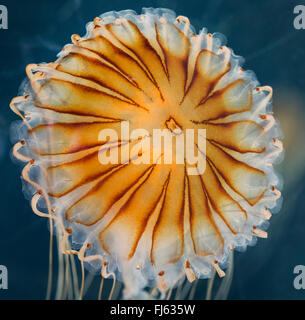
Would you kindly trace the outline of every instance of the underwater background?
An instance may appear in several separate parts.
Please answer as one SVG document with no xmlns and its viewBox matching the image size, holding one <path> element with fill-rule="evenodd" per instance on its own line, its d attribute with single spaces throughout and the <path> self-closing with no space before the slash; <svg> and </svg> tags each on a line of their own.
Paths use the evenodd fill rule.
<svg viewBox="0 0 305 320">
<path fill-rule="evenodd" d="M 49 243 L 48 221 L 38 217 L 32 212 L 28 201 L 23 195 L 20 175 L 22 167 L 11 156 L 10 125 L 18 118 L 9 108 L 9 101 L 17 95 L 19 86 L 25 78 L 25 68 L 27 64 L 54 61 L 57 54 L 65 44 L 71 42 L 70 37 L 74 32 L 84 36 L 86 23 L 102 13 L 114 10 L 132 9 L 139 13 L 142 7 L 160 7 L 172 9 L 179 15 L 187 16 L 197 32 L 203 27 L 207 27 L 210 33 L 219 32 L 226 36 L 228 45 L 237 54 L 245 57 L 244 70 L 254 70 L 261 85 L 271 85 L 274 91 L 273 102 L 273 110 L 276 118 L 280 120 L 284 135 L 285 160 L 277 167 L 283 178 L 283 208 L 271 218 L 268 239 L 259 239 L 255 247 L 249 247 L 245 253 L 235 252 L 234 275 L 228 299 L 305 299 L 305 290 L 296 290 L 293 285 L 294 275 L 293 270 L 296 265 L 305 265 L 305 53 L 305 30 L 295 30 L 293 23 L 295 16 L 293 10 L 295 6 L 301 4 L 305 5 L 304 1 L 270 0 L 175 0 L 136 1 L 114 0 L 68 0 L 64 1 L 50 0 L 30 0 L 26 1 L 10 0 L 0 0 L 0 5 L 5 5 L 8 10 L 8 30 L 0 29 L 0 265 L 5 265 L 8 270 L 8 290 L 0 290 L 0 299 L 44 299 L 46 294 L 48 267 Z M 97 276 L 85 297 L 87 299 L 96 299 L 99 282 Z M 194 298 L 201 299 L 205 296 L 199 287 Z M 54 273 L 54 287 L 57 274 L 55 258 Z"/>
</svg>

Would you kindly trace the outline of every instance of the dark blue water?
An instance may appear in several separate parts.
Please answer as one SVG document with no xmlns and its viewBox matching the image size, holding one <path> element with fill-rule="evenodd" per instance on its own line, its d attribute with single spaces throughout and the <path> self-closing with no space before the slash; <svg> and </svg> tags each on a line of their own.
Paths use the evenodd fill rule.
<svg viewBox="0 0 305 320">
<path fill-rule="evenodd" d="M 242 253 L 236 253 L 234 276 L 229 299 L 305 299 L 305 290 L 295 290 L 293 286 L 293 269 L 295 265 L 301 264 L 305 265 L 305 154 L 305 144 L 303 139 L 305 114 L 304 98 L 305 94 L 305 30 L 295 30 L 293 26 L 293 7 L 303 1 L 272 0 L 249 0 L 223 1 L 219 0 L 153 1 L 132 1 L 116 0 L 106 1 L 90 0 L 46 1 L 36 0 L 21 1 L 13 0 L 0 0 L 0 4 L 6 5 L 9 12 L 9 29 L 0 31 L 0 264 L 7 266 L 9 273 L 9 290 L 0 290 L 0 299 L 41 299 L 45 298 L 48 264 L 48 239 L 47 222 L 33 214 L 28 202 L 23 196 L 20 175 L 21 168 L 11 160 L 9 130 L 11 122 L 18 118 L 8 108 L 11 98 L 17 95 L 19 85 L 25 77 L 25 66 L 29 63 L 34 63 L 54 61 L 56 54 L 74 33 L 85 34 L 85 24 L 99 14 L 112 10 L 133 9 L 140 13 L 142 7 L 165 7 L 175 10 L 178 15 L 188 16 L 197 31 L 202 27 L 207 27 L 210 32 L 220 32 L 226 35 L 229 47 L 233 48 L 236 53 L 246 58 L 245 69 L 254 70 L 260 82 L 274 88 L 274 111 L 283 124 L 287 152 L 285 160 L 279 168 L 285 180 L 283 194 L 284 200 L 282 210 L 271 219 L 268 239 L 258 241 L 257 245 Z M 94 298 L 94 295 L 89 293 L 88 298 Z"/>
</svg>

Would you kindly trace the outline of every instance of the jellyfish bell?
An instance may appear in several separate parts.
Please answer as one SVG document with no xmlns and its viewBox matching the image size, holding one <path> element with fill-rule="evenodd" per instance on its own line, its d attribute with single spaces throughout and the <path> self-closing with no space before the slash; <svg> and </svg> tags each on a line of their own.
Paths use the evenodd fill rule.
<svg viewBox="0 0 305 320">
<path fill-rule="evenodd" d="M 83 37 L 72 35 L 72 43 L 63 48 L 55 62 L 28 65 L 26 69 L 30 84 L 24 95 L 13 99 L 10 107 L 23 119 L 23 125 L 15 133 L 19 140 L 12 151 L 15 156 L 26 163 L 22 176 L 35 190 L 31 203 L 35 213 L 53 220 L 60 237 L 62 253 L 77 255 L 82 263 L 100 272 L 103 278 L 117 277 L 125 284 L 124 297 L 148 297 L 147 288 L 157 288 L 162 294 L 175 286 L 185 276 L 189 282 L 202 278 L 209 278 L 214 270 L 221 276 L 231 250 L 244 248 L 258 237 L 267 237 L 263 227 L 275 208 L 281 195 L 279 189 L 280 181 L 273 168 L 282 150 L 279 125 L 272 115 L 271 106 L 272 89 L 267 86 L 260 87 L 253 73 L 243 70 L 240 66 L 240 58 L 222 43 L 223 37 L 218 34 L 209 34 L 205 29 L 196 34 L 188 19 L 166 9 L 144 9 L 140 16 L 132 11 L 111 12 L 96 18 L 87 25 L 87 34 Z M 135 148 L 139 138 L 124 138 L 121 124 L 128 122 L 130 131 L 145 129 L 148 133 L 142 140 L 151 141 L 154 129 L 166 130 L 173 139 L 190 130 L 205 130 L 205 150 L 194 139 L 193 146 L 199 157 L 204 157 L 205 165 L 203 172 L 187 162 L 165 163 L 162 148 L 148 163 L 141 160 L 157 151 L 151 143 L 142 148 Z M 103 162 L 99 155 L 117 149 L 117 161 Z M 181 145 L 174 144 L 174 148 L 181 151 Z"/>
</svg>

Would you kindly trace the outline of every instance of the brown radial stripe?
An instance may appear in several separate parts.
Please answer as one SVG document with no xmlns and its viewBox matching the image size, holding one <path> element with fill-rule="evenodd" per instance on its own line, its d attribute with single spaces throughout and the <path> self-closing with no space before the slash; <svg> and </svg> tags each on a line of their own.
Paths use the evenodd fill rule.
<svg viewBox="0 0 305 320">
<path fill-rule="evenodd" d="M 79 53 L 74 53 L 72 52 L 61 59 L 61 60 L 55 69 L 80 78 L 87 79 L 112 91 L 122 96 L 130 102 L 145 109 L 146 100 L 142 91 L 129 81 L 119 72 L 98 60 Z"/>
<path fill-rule="evenodd" d="M 238 79 L 222 89 L 216 91 L 206 99 L 202 103 L 196 107 L 192 115 L 197 120 L 191 120 L 196 124 L 204 123 L 208 121 L 220 119 L 232 114 L 245 112 L 251 110 L 252 104 L 252 94 L 250 90 L 248 90 L 248 94 L 244 97 L 244 101 L 235 101 L 233 105 L 234 106 L 230 105 L 230 101 L 226 100 L 226 94 L 230 94 L 230 91 L 235 89 L 239 86 L 246 85 L 245 81 L 242 79 Z"/>
<path fill-rule="evenodd" d="M 145 69 L 132 57 L 125 52 L 120 49 L 112 44 L 109 40 L 102 36 L 98 36 L 93 39 L 88 39 L 80 41 L 79 45 L 97 54 L 108 62 L 113 65 L 130 79 L 147 95 L 158 100 L 157 98 L 161 96 L 158 88 L 154 82 L 150 77 Z"/>
<path fill-rule="evenodd" d="M 151 45 L 149 41 L 142 33 L 136 25 L 133 22 L 129 21 L 127 22 L 136 36 L 132 38 L 135 43 L 133 47 L 129 45 L 124 37 L 119 37 L 117 33 L 116 34 L 114 30 L 115 24 L 110 24 L 107 28 L 116 39 L 133 53 L 145 68 L 149 74 L 156 84 L 158 82 L 153 75 L 158 69 L 158 73 L 161 69 L 165 76 L 167 72 L 162 62 L 161 58 L 154 48 Z M 148 68 L 151 62 L 150 60 L 154 60 L 154 66 L 158 66 L 156 70 Z M 122 26 L 126 28 L 124 24 L 120 26 Z"/>
<path fill-rule="evenodd" d="M 166 188 L 169 173 L 169 169 L 164 166 L 155 165 L 149 174 L 141 184 L 136 189 L 114 218 L 100 234 L 99 237 L 104 249 L 110 254 L 114 246 L 113 242 L 117 241 L 124 244 L 126 246 L 124 256 L 129 259 L 134 255 L 136 248 L 141 237 L 145 230 L 149 218 L 154 211 L 162 197 L 163 192 Z M 147 193 L 151 194 L 149 198 L 147 198 Z M 120 237 L 118 240 L 118 234 Z"/>
<path fill-rule="evenodd" d="M 230 69 L 230 63 L 228 63 L 224 70 L 217 75 L 213 77 L 205 72 L 206 73 L 201 73 L 199 66 L 199 59 L 204 55 L 210 55 L 216 58 L 221 59 L 216 54 L 208 50 L 202 49 L 197 56 L 191 82 L 186 90 L 182 100 L 180 103 L 184 106 L 188 106 L 191 105 L 195 108 L 202 103 L 209 96 L 216 86 L 219 81 Z"/>
<path fill-rule="evenodd" d="M 119 37 L 115 32 L 114 28 L 119 26 L 114 24 L 110 24 L 106 27 L 111 33 L 118 41 L 132 52 L 146 69 L 153 82 L 158 89 L 161 95 L 162 100 L 164 98 L 164 94 L 167 86 L 167 82 L 166 71 L 162 62 L 162 60 L 146 38 L 143 35 L 135 24 L 128 20 L 128 24 L 132 29 L 132 30 L 136 36 L 133 38 L 134 44 L 132 47 L 123 37 Z M 124 27 L 124 24 L 120 25 Z"/>
<path fill-rule="evenodd" d="M 201 255 L 206 256 L 212 254 L 218 254 L 219 249 L 223 247 L 224 241 L 220 232 L 216 224 L 212 215 L 205 188 L 199 175 L 198 176 L 187 176 L 188 182 L 189 206 L 190 214 L 190 218 L 191 236 L 194 248 L 195 253 Z M 216 249 L 212 247 L 216 245 Z M 205 243 L 209 243 L 208 245 Z"/>
<path fill-rule="evenodd" d="M 183 99 L 186 88 L 187 77 L 188 61 L 190 49 L 190 44 L 188 38 L 174 25 L 172 26 L 182 40 L 186 47 L 186 51 L 182 57 L 176 56 L 174 52 L 170 52 L 167 48 L 159 32 L 157 24 L 155 24 L 156 35 L 157 41 L 163 53 L 165 61 L 168 79 L 170 83 L 171 87 L 174 92 L 173 96 L 179 103 Z"/>
<path fill-rule="evenodd" d="M 121 143 L 120 134 L 121 122 L 117 121 L 112 122 L 100 122 L 80 123 L 82 122 L 74 123 L 63 123 L 41 124 L 28 131 L 28 134 L 36 137 L 39 141 L 39 146 L 35 149 L 32 150 L 39 155 L 56 155 L 74 153 L 94 147 L 101 146 L 107 142 L 112 142 L 107 140 L 103 141 L 98 141 L 99 132 L 103 129 L 108 129 L 110 128 L 114 130 L 118 133 L 118 140 L 112 141 L 113 142 Z"/>
<path fill-rule="evenodd" d="M 131 163 L 120 167 L 118 170 L 111 172 L 106 178 L 99 182 L 92 188 L 66 211 L 66 218 L 67 220 L 87 225 L 92 225 L 104 217 L 104 216 L 113 205 L 135 185 L 139 182 L 140 179 L 152 169 L 153 165 L 143 164 L 133 165 L 135 164 Z"/>
<path fill-rule="evenodd" d="M 247 219 L 247 214 L 239 204 L 226 192 L 214 171 L 213 167 L 208 158 L 207 160 L 205 172 L 201 175 L 202 183 L 206 191 L 207 196 L 211 205 L 213 209 L 222 219 L 233 234 L 237 234 L 240 230 L 234 230 L 234 227 L 232 226 L 233 220 L 229 221 L 229 219 L 233 219 L 233 212 L 231 212 L 232 218 L 227 213 L 222 210 L 223 208 L 219 203 L 225 201 L 236 207 L 237 210 L 236 213 L 239 211 L 240 212 L 239 217 L 241 213 L 244 219 Z"/>
<path fill-rule="evenodd" d="M 263 128 L 255 122 L 250 120 L 242 120 L 226 123 L 211 123 L 207 122 L 203 124 L 199 124 L 198 127 L 206 129 L 207 140 L 215 143 L 222 146 L 240 153 L 246 153 L 250 152 L 257 153 L 261 153 L 265 152 L 266 148 L 265 146 L 258 148 L 253 146 L 254 141 L 249 142 L 249 146 L 242 146 L 240 142 L 249 132 L 244 132 L 242 128 L 238 131 L 243 132 L 244 137 L 238 137 L 234 130 L 238 130 L 240 126 L 247 124 L 250 130 L 252 125 L 253 130 L 256 129 L 260 131 L 257 136 L 261 133 L 263 133 Z"/>
<path fill-rule="evenodd" d="M 125 57 L 133 59 L 127 55 L 118 48 L 113 46 L 113 44 L 107 39 L 101 36 L 97 36 L 93 39 L 87 39 L 80 41 L 78 45 L 73 44 L 73 48 L 77 48 L 77 53 L 82 54 L 83 50 L 86 56 L 89 54 L 96 56 L 102 64 L 106 65 L 111 68 L 118 73 L 129 82 L 134 86 L 139 89 L 140 89 L 138 84 L 133 77 L 127 74 L 121 69 L 120 64 L 115 63 L 115 62 L 110 60 L 111 56 L 115 53 L 120 54 Z M 108 42 L 109 46 L 111 45 L 113 50 L 112 55 L 109 53 L 100 50 L 93 45 L 94 42 L 100 41 Z M 131 60 L 136 63 L 135 59 Z M 85 52 L 89 53 L 86 55 Z"/>
<path fill-rule="evenodd" d="M 48 192 L 50 196 L 55 197 L 61 197 L 81 186 L 105 175 L 111 171 L 118 168 L 122 166 L 121 164 L 112 164 L 102 165 L 98 160 L 98 151 L 97 151 L 81 159 L 66 163 L 54 166 L 48 167 L 47 170 L 49 185 L 56 184 L 62 179 L 66 179 L 71 183 L 64 190 L 50 191 Z"/>
<path fill-rule="evenodd" d="M 154 265 L 163 265 L 169 263 L 173 263 L 179 260 L 183 253 L 184 245 L 184 214 L 185 192 L 185 169 L 184 165 L 173 165 L 171 171 L 163 205 L 154 228 L 152 237 L 151 260 Z"/>
<path fill-rule="evenodd" d="M 136 52 L 137 46 L 142 46 L 141 42 L 147 40 L 139 30 L 137 26 L 133 22 L 122 19 L 120 23 L 111 23 L 104 25 L 107 30 L 116 41 L 118 41 L 119 45 L 115 44 L 115 45 L 126 54 L 134 59 L 155 85 L 158 85 L 152 74 L 145 64 L 142 59 L 144 55 L 143 52 L 140 52 L 140 58 Z M 132 42 L 134 42 L 131 46 L 130 42 L 128 45 L 128 40 L 130 40 L 130 31 L 133 32 L 132 37 Z M 120 32 L 124 29 L 125 34 L 120 36 Z M 129 31 L 127 28 L 127 24 L 130 29 Z"/>
<path fill-rule="evenodd" d="M 102 164 L 100 161 L 99 156 L 100 148 L 93 152 L 75 160 L 48 167 L 46 172 L 50 186 L 52 182 L 52 180 L 56 187 L 56 182 L 63 180 L 67 181 L 64 190 L 59 190 L 58 185 L 56 190 L 52 191 L 48 190 L 50 195 L 56 197 L 60 197 L 89 182 L 99 179 L 112 171 L 119 169 L 124 165 L 136 159 L 140 159 L 144 157 L 144 153 L 131 156 L 130 153 L 124 155 L 125 158 L 122 158 L 122 152 L 125 153 L 127 151 L 122 148 L 132 148 L 138 141 L 132 141 L 131 143 L 109 146 L 110 148 L 117 149 L 118 155 L 118 163 L 112 164 L 114 163 Z"/>
<path fill-rule="evenodd" d="M 118 98 L 81 84 L 78 84 L 63 80 L 57 79 L 49 79 L 47 82 L 41 85 L 37 93 L 36 101 L 39 103 L 39 107 L 53 110 L 57 112 L 63 112 L 78 115 L 103 117 L 104 118 L 113 118 L 121 117 L 125 120 L 130 120 L 136 115 L 143 115 L 143 113 L 148 111 L 135 107 L 135 105 L 122 100 Z"/>
<path fill-rule="evenodd" d="M 244 171 L 243 178 L 246 180 L 247 174 L 252 176 L 259 175 L 265 178 L 266 176 L 263 171 L 256 168 L 250 166 L 241 161 L 237 160 L 229 154 L 223 149 L 219 146 L 211 142 L 207 142 L 207 149 L 208 159 L 210 160 L 226 182 L 234 191 L 242 197 L 252 206 L 256 204 L 260 200 L 264 194 L 266 190 L 266 188 L 262 191 L 260 193 L 257 197 L 253 199 L 249 199 L 244 193 L 245 191 L 240 190 L 234 181 L 232 177 L 232 172 L 237 169 Z"/>
</svg>

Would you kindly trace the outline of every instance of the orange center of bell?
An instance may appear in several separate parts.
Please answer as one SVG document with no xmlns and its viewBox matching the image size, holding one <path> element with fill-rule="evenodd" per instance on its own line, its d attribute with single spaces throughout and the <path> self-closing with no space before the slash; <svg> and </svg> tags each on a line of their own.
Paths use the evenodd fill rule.
<svg viewBox="0 0 305 320">
<path fill-rule="evenodd" d="M 183 133 L 183 131 L 180 125 L 177 123 L 173 117 L 169 117 L 169 119 L 165 121 L 165 124 L 167 128 L 168 129 L 175 135 L 179 135 Z"/>
</svg>

